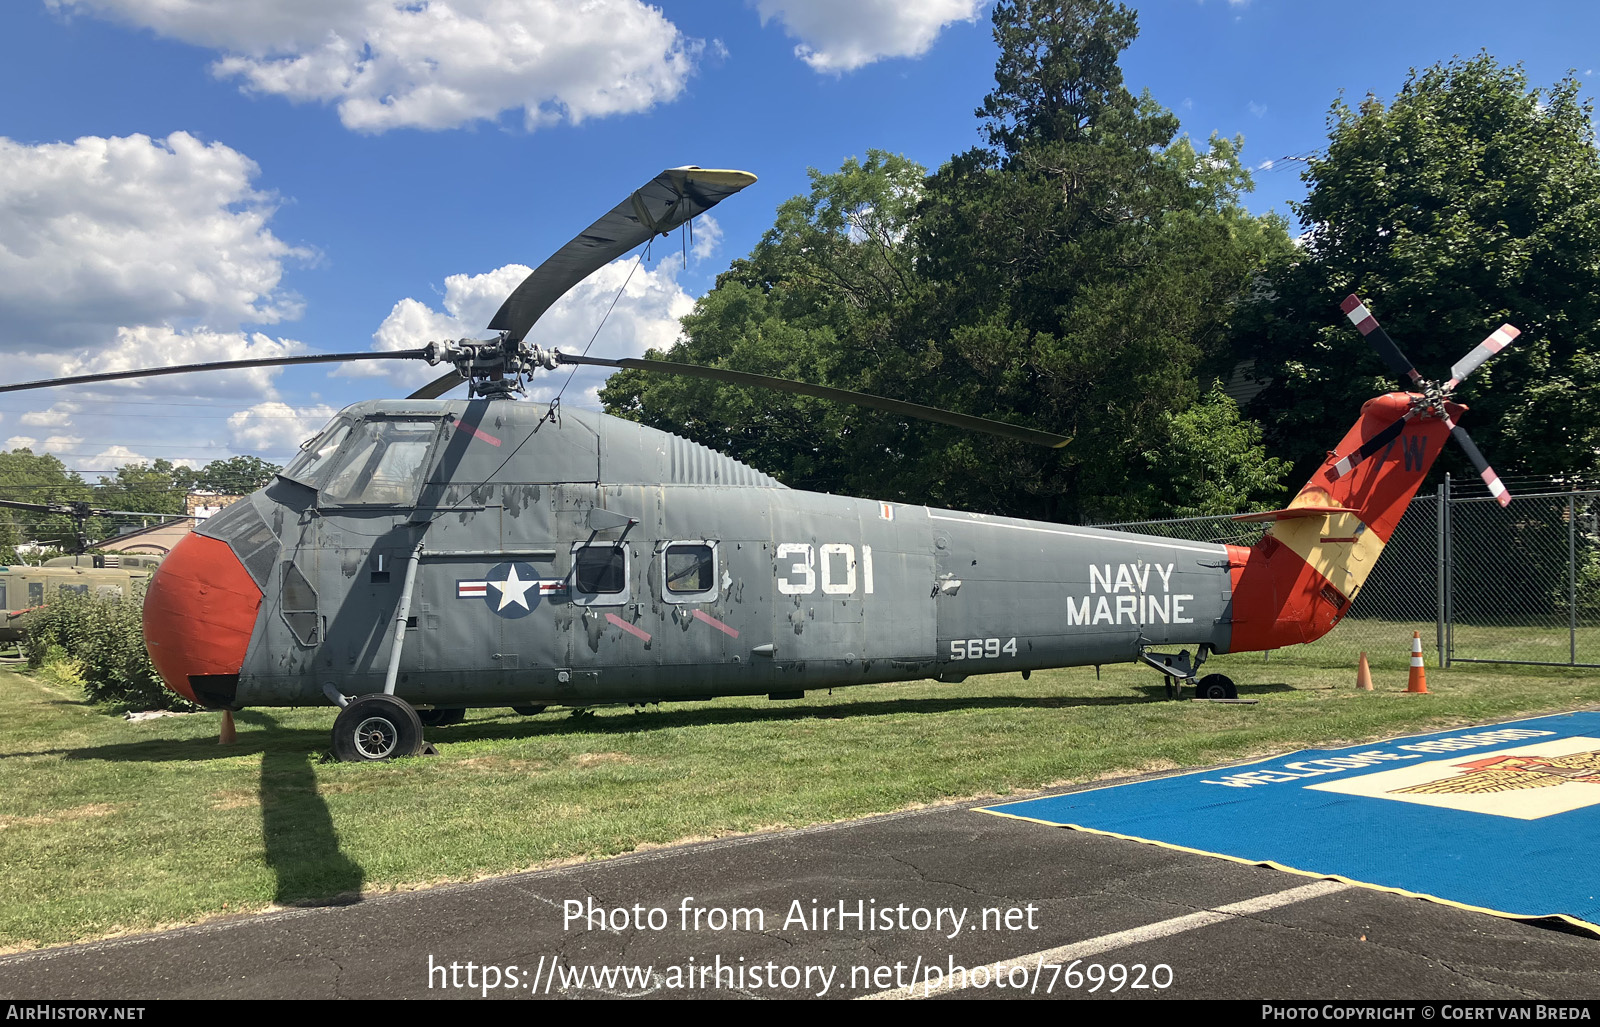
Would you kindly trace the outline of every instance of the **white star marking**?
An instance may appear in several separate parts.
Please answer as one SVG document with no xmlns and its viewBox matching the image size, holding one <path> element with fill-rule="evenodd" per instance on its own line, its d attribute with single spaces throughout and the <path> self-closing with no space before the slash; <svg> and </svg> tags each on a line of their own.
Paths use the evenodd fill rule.
<svg viewBox="0 0 1600 1027">
<path fill-rule="evenodd" d="M 501 592 L 501 599 L 497 610 L 504 610 L 514 602 L 525 609 L 530 609 L 525 597 L 527 592 L 538 585 L 537 579 L 523 581 L 519 579 L 514 565 L 512 565 L 505 580 L 487 582 Z"/>
</svg>

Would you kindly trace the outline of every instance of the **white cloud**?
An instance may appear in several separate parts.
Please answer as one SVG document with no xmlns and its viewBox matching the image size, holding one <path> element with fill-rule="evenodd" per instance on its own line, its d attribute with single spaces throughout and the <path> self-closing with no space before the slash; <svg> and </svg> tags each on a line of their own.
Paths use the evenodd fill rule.
<svg viewBox="0 0 1600 1027">
<path fill-rule="evenodd" d="M 337 412 L 334 407 L 323 404 L 296 408 L 277 400 L 253 405 L 230 416 L 227 421 L 231 442 L 241 452 L 293 452 L 305 440 L 321 429 Z"/>
<path fill-rule="evenodd" d="M 19 421 L 22 425 L 45 427 L 60 427 L 70 423 L 71 416 L 83 408 L 78 404 L 63 402 L 54 404 L 47 410 L 26 412 L 21 415 Z"/>
<path fill-rule="evenodd" d="M 576 286 L 545 313 L 528 334 L 527 343 L 581 353 L 605 318 L 589 354 L 614 358 L 640 356 L 648 348 L 666 349 L 679 337 L 679 320 L 693 309 L 694 300 L 677 282 L 683 265 L 677 254 L 662 259 L 655 268 L 635 267 L 631 257 L 608 263 Z M 419 347 L 430 341 L 466 337 L 489 338 L 485 327 L 506 296 L 531 270 L 515 263 L 481 275 L 458 274 L 447 277 L 441 311 L 411 297 L 399 301 L 374 334 L 374 349 L 396 350 Z M 383 375 L 407 392 L 441 375 L 446 368 L 400 362 L 347 365 L 343 373 L 355 375 Z M 599 406 L 592 392 L 609 373 L 608 368 L 580 369 L 562 400 L 576 405 Z M 533 399 L 547 399 L 558 392 L 569 371 L 542 372 L 529 394 Z"/>
<path fill-rule="evenodd" d="M 1268 111 L 1267 105 L 1253 101 L 1247 102 L 1247 108 L 1251 115 L 1257 118 L 1263 117 Z"/>
<path fill-rule="evenodd" d="M 92 12 L 151 29 L 157 33 L 224 53 L 211 67 L 219 77 L 242 79 L 245 89 L 306 101 L 334 103 L 346 128 L 376 133 L 399 127 L 447 129 L 521 108 L 527 127 L 647 110 L 680 95 L 705 45 L 685 37 L 659 9 L 637 0 L 443 0 L 278 0 L 242 4 L 233 0 L 44 0 L 50 8 L 65 12 Z"/>
<path fill-rule="evenodd" d="M 59 348 L 122 325 L 163 323 L 272 323 L 299 315 L 299 299 L 281 289 L 284 260 L 311 255 L 281 241 L 265 226 L 273 211 L 271 198 L 250 186 L 258 168 L 252 160 L 220 143 L 206 143 L 178 131 L 160 141 L 139 134 L 123 138 L 84 137 L 72 142 L 31 146 L 0 137 L 0 344 L 21 341 L 32 347 Z"/>
<path fill-rule="evenodd" d="M 690 225 L 690 230 L 693 236 L 693 244 L 689 254 L 697 261 L 710 258 L 720 246 L 723 236 L 719 223 L 707 212 L 694 218 Z"/>
<path fill-rule="evenodd" d="M 314 256 L 277 238 L 268 227 L 276 200 L 253 186 L 259 168 L 241 152 L 177 131 L 164 139 L 87 137 L 68 143 L 27 145 L 0 138 L 0 352 L 5 358 L 4 380 L 13 381 L 224 360 L 279 357 L 305 352 L 300 342 L 242 328 L 298 317 L 301 303 L 282 287 L 285 263 Z M 195 465 L 239 451 L 213 404 L 219 401 L 238 406 L 277 401 L 278 367 L 220 373 L 164 376 L 7 396 L 18 427 L 34 431 L 7 439 L 6 447 L 26 445 L 60 456 L 69 468 L 91 473 L 158 457 Z"/>
<path fill-rule="evenodd" d="M 152 464 L 157 459 L 123 445 L 117 444 L 108 446 L 93 454 L 63 454 L 61 459 L 74 469 L 89 474 L 113 471 L 119 467 L 134 463 Z M 172 464 L 198 468 L 203 463 L 192 458 L 168 458 Z M 46 449 L 51 450 L 51 440 L 46 440 Z"/>
<path fill-rule="evenodd" d="M 975 21 L 986 0 L 920 0 L 914 4 L 898 0 L 754 0 L 763 24 L 775 19 L 783 24 L 786 34 L 798 41 L 794 54 L 818 72 L 841 74 L 886 58 L 920 56 L 927 51 L 944 28 L 955 21 Z"/>
</svg>

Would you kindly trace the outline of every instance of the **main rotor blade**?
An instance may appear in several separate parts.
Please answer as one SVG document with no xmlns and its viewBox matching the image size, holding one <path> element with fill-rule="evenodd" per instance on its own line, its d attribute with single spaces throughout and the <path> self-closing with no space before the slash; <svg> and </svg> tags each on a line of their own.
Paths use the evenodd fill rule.
<svg viewBox="0 0 1600 1027">
<path fill-rule="evenodd" d="M 1391 444 L 1403 431 L 1408 421 L 1415 415 L 1415 411 L 1408 411 L 1402 417 L 1383 429 L 1362 445 L 1353 453 L 1339 459 L 1334 465 L 1334 478 L 1341 478 L 1352 472 L 1354 468 L 1370 457 Z"/>
<path fill-rule="evenodd" d="M 131 511 L 94 508 L 74 509 L 71 504 L 50 505 L 0 499 L 0 508 L 16 509 L 41 513 L 57 514 L 65 516 L 77 516 L 81 513 L 87 517 L 112 516 L 126 516 L 176 518 L 185 518 L 183 514 L 167 514 L 148 511 Z"/>
<path fill-rule="evenodd" d="M 46 379 L 0 386 L 0 393 L 12 392 L 79 384 L 142 378 L 203 371 L 218 371 L 261 367 L 388 359 L 426 359 L 428 352 L 427 347 L 414 350 L 388 351 L 367 351 L 337 354 L 322 354 L 199 363 Z"/>
<path fill-rule="evenodd" d="M 511 342 L 520 342 L 540 316 L 559 298 L 594 271 L 655 236 L 670 231 L 756 181 L 754 174 L 735 170 L 714 170 L 688 166 L 663 171 L 544 261 L 509 295 L 487 327 L 492 330 L 507 331 Z M 412 398 L 437 398 L 419 395 Z"/>
<path fill-rule="evenodd" d="M 1352 294 L 1341 303 L 1341 308 L 1395 374 L 1407 377 L 1413 382 L 1420 382 L 1420 374 L 1383 329 L 1357 295 Z"/>
<path fill-rule="evenodd" d="M 1446 414 L 1443 421 L 1449 428 L 1453 437 L 1461 446 L 1479 473 L 1492 495 L 1502 507 L 1508 506 L 1511 499 L 1511 495 L 1468 434 Z"/>
<path fill-rule="evenodd" d="M 873 395 L 733 370 L 673 362 L 635 358 L 611 359 L 561 353 L 558 358 L 559 363 L 616 367 L 710 379 L 734 384 L 768 389 L 872 408 L 934 422 L 1005 437 L 1037 445 L 1060 448 L 1071 442 L 1071 438 L 980 417 Z"/>
<path fill-rule="evenodd" d="M 452 370 L 423 386 L 406 398 L 413 399 L 438 399 L 456 386 L 464 383 L 468 380 L 462 377 L 457 371 Z"/>
<path fill-rule="evenodd" d="M 1447 393 L 1486 361 L 1511 344 L 1520 334 L 1520 330 L 1509 323 L 1503 325 L 1451 367 L 1452 379 L 1444 386 Z"/>
</svg>

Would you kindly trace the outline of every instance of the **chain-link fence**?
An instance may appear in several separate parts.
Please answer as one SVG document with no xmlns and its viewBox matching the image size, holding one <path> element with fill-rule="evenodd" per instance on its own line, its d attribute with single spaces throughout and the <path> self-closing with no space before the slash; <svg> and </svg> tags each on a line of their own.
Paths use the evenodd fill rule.
<svg viewBox="0 0 1600 1027">
<path fill-rule="evenodd" d="M 1600 491 L 1534 481 L 1518 483 L 1513 504 L 1503 509 L 1478 487 L 1464 493 L 1447 479 L 1434 494 L 1413 499 L 1344 620 L 1321 641 L 1267 653 L 1263 659 L 1349 664 L 1364 650 L 1374 664 L 1405 665 L 1413 632 L 1418 630 L 1439 664 L 1483 662 L 1600 666 Z M 1097 527 L 1199 541 L 1252 545 L 1265 528 L 1258 522 L 1238 522 L 1226 516 L 1104 524 Z"/>
</svg>

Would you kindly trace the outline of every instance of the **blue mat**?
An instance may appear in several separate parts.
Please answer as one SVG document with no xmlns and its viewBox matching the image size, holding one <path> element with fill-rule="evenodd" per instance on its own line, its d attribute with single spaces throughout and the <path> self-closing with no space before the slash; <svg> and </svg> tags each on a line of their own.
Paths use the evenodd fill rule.
<svg viewBox="0 0 1600 1027">
<path fill-rule="evenodd" d="M 1332 750 L 1309 750 L 1245 765 L 992 806 L 982 812 L 1107 834 L 1320 877 L 1331 877 L 1513 918 L 1557 918 L 1600 932 L 1600 712 L 1582 712 L 1389 740 Z"/>
</svg>

